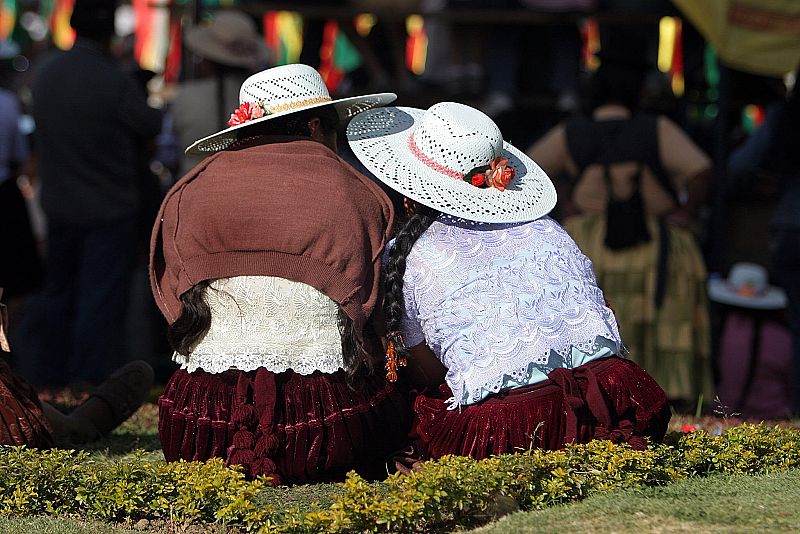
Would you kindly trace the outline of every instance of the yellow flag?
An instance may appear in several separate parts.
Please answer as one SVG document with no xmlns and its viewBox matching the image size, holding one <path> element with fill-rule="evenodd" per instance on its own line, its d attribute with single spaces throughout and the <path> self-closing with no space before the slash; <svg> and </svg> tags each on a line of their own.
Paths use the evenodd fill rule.
<svg viewBox="0 0 800 534">
<path fill-rule="evenodd" d="M 672 0 L 686 18 L 694 24 L 703 35 L 716 49 L 722 61 L 733 68 L 755 74 L 771 76 L 782 76 L 796 69 L 800 63 L 800 0 Z"/>
</svg>

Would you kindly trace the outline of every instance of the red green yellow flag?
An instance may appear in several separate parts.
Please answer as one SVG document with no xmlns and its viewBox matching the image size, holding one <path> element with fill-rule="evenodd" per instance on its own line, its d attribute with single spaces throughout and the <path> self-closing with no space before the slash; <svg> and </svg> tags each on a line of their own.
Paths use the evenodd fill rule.
<svg viewBox="0 0 800 534">
<path fill-rule="evenodd" d="M 0 7 L 0 41 L 3 41 L 9 38 L 14 29 L 16 22 L 16 0 L 1 0 Z"/>
</svg>

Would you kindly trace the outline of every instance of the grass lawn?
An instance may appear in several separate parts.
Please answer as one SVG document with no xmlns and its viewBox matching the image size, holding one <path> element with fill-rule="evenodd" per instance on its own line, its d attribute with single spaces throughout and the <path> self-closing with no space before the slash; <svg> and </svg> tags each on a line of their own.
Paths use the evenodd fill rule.
<svg viewBox="0 0 800 534">
<path fill-rule="evenodd" d="M 683 481 L 665 487 L 633 491 L 624 491 L 591 497 L 582 502 L 540 511 L 516 513 L 471 532 L 478 534 L 493 534 L 607 532 L 639 534 L 645 532 L 664 533 L 681 532 L 697 534 L 707 533 L 792 532 L 800 525 L 800 469 L 779 474 L 749 477 L 745 476 L 728 477 L 720 476 Z M 222 527 L 196 526 L 185 529 L 179 525 L 142 523 L 124 526 L 57 518 L 24 518 L 20 519 L 0 519 L 0 531 L 18 534 L 113 534 L 150 532 L 161 534 L 184 532 L 188 534 L 233 532 Z M 271 491 L 282 492 L 285 500 L 303 501 L 308 491 L 318 499 L 332 490 L 328 485 Z"/>
<path fill-rule="evenodd" d="M 591 532 L 639 533 L 644 532 L 680 532 L 703 533 L 796 532 L 800 523 L 800 470 L 791 470 L 780 474 L 756 476 L 713 476 L 708 478 L 687 480 L 664 487 L 633 491 L 624 491 L 590 497 L 582 502 L 539 511 L 515 513 L 484 527 L 471 531 L 477 534 L 562 533 Z"/>
<path fill-rule="evenodd" d="M 597 495 L 579 503 L 534 512 L 516 513 L 475 531 L 481 533 L 512 534 L 526 532 L 563 532 L 572 534 L 577 531 L 604 532 L 713 532 L 794 531 L 800 522 L 800 469 L 777 475 L 754 477 L 716 477 L 686 481 L 661 488 Z M 125 525 L 83 521 L 74 518 L 29 518 L 0 519 L 0 531 L 18 534 L 109 533 L 150 532 L 159 534 L 212 532 L 221 534 L 236 532 L 222 527 L 195 525 L 187 527 L 171 523 L 142 521 Z M 136 450 L 144 450 L 147 460 L 163 461 L 157 434 L 158 409 L 154 402 L 149 402 L 111 435 L 86 448 L 97 461 L 112 461 L 124 458 Z M 266 488 L 259 497 L 263 502 L 305 509 L 313 503 L 326 507 L 341 490 L 333 484 L 317 484 L 287 488 Z M 675 415 L 669 429 L 679 431 L 686 426 L 696 426 L 716 435 L 727 427 L 741 424 L 739 420 Z M 789 425 L 798 427 L 798 420 Z"/>
</svg>

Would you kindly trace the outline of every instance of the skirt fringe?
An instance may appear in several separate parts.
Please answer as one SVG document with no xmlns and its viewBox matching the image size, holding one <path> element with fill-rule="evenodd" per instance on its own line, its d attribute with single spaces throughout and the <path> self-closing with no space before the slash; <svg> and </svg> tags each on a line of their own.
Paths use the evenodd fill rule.
<svg viewBox="0 0 800 534">
<path fill-rule="evenodd" d="M 35 390 L 26 382 L 12 372 L 9 366 L 4 360 L 0 359 L 0 444 L 18 446 L 23 445 L 36 448 L 48 448 L 53 446 L 52 430 L 41 409 L 41 405 Z"/>
<path fill-rule="evenodd" d="M 516 452 L 530 448 L 559 449 L 572 442 L 585 443 L 593 439 L 608 439 L 617 443 L 627 443 L 639 450 L 646 446 L 645 437 L 657 442 L 663 439 L 670 417 L 670 409 L 665 393 L 645 371 L 631 361 L 616 357 L 592 361 L 576 369 L 558 369 L 550 374 L 548 380 L 539 384 L 502 393 L 460 410 L 448 410 L 445 400 L 452 395 L 446 385 L 440 386 L 438 393 L 418 395 L 414 402 L 414 421 L 412 437 L 422 459 L 437 458 L 447 454 L 465 455 L 480 459 L 493 455 Z"/>
<path fill-rule="evenodd" d="M 384 457 L 405 441 L 410 423 L 410 413 L 406 400 L 393 385 L 385 384 L 382 377 L 369 377 L 360 390 L 348 387 L 343 373 L 302 375 L 291 372 L 274 374 L 262 368 L 253 372 L 230 371 L 220 374 L 210 374 L 201 370 L 191 373 L 181 370 L 174 373 L 159 401 L 159 433 L 166 461 L 175 461 L 179 459 L 201 461 L 214 457 L 224 458 L 227 464 L 242 465 L 248 476 L 270 475 L 274 484 L 340 479 L 352 468 L 369 477 L 384 475 Z"/>
</svg>

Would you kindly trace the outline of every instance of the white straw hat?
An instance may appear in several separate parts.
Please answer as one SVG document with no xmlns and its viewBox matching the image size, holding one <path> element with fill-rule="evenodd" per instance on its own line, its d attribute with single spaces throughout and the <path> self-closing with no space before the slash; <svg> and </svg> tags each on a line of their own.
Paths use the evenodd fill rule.
<svg viewBox="0 0 800 534">
<path fill-rule="evenodd" d="M 752 309 L 760 309 L 764 310 L 785 308 L 787 304 L 787 298 L 783 290 L 768 284 L 768 272 L 763 266 L 752 263 L 741 262 L 734 264 L 730 271 L 728 279 L 713 279 L 708 282 L 709 297 L 714 301 L 729 305 Z"/>
<path fill-rule="evenodd" d="M 310 66 L 297 63 L 271 68 L 252 75 L 243 82 L 239 95 L 240 109 L 231 111 L 236 115 L 240 114 L 244 108 L 257 112 L 240 123 L 199 140 L 186 149 L 186 153 L 191 154 L 202 155 L 226 149 L 237 140 L 247 135 L 252 126 L 272 119 L 305 110 L 332 105 L 341 120 L 345 120 L 363 111 L 393 102 L 396 98 L 395 93 L 380 93 L 332 100 L 320 74 Z"/>
<path fill-rule="evenodd" d="M 443 213 L 469 220 L 483 222 L 526 222 L 545 216 L 556 204 L 556 191 L 551 181 L 540 167 L 522 152 L 503 140 L 500 130 L 490 118 L 478 110 L 459 103 L 443 102 L 424 110 L 402 107 L 375 109 L 359 115 L 347 127 L 347 136 L 354 154 L 382 182 L 407 197 Z M 507 164 L 515 173 L 503 191 L 493 187 L 480 188 L 465 180 L 476 167 L 488 167 L 495 158 L 508 158 Z"/>
<path fill-rule="evenodd" d="M 257 70 L 266 66 L 268 59 L 268 50 L 266 44 L 260 36 L 253 20 L 243 13 L 236 11 L 219 11 L 209 25 L 197 25 L 187 29 L 184 38 L 184 44 L 191 51 L 199 56 L 227 66 L 241 67 L 253 70 Z"/>
</svg>

